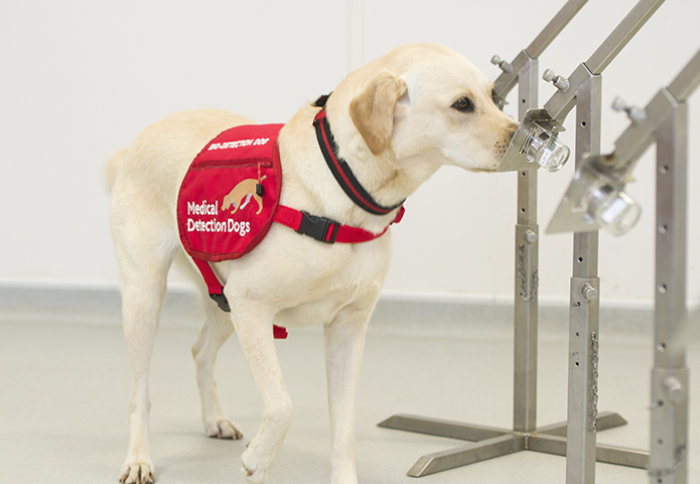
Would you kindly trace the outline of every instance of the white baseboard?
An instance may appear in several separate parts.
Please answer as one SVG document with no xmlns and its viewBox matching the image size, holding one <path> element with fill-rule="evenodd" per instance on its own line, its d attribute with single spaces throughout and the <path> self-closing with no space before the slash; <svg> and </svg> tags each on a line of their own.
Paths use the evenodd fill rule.
<svg viewBox="0 0 700 484">
<path fill-rule="evenodd" d="M 512 301 L 505 299 L 481 299 L 458 296 L 383 294 L 376 307 L 370 327 L 372 331 L 407 332 L 418 335 L 425 334 L 458 334 L 466 336 L 512 333 L 513 317 Z M 121 299 L 117 288 L 105 286 L 90 287 L 56 286 L 41 287 L 2 285 L 0 289 L 0 323 L 7 322 L 62 324 L 120 325 Z M 600 310 L 600 326 L 602 331 L 624 335 L 646 336 L 651 334 L 653 323 L 653 307 L 641 304 L 603 303 Z M 199 328 L 203 322 L 197 294 L 180 286 L 168 291 L 161 318 L 161 325 L 168 327 Z M 566 338 L 568 333 L 568 301 L 541 301 L 539 313 L 540 337 Z M 700 342 L 700 306 L 689 309 L 689 338 Z"/>
</svg>

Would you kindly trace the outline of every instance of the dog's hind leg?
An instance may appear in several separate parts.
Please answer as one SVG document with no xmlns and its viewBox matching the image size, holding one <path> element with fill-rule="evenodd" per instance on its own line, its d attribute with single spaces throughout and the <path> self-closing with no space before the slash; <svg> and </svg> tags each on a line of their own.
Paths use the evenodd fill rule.
<svg viewBox="0 0 700 484">
<path fill-rule="evenodd" d="M 264 404 L 263 419 L 257 434 L 242 455 L 242 471 L 250 483 L 263 483 L 279 451 L 292 419 L 292 402 L 286 387 L 275 347 L 273 336 L 273 315 L 269 309 L 249 300 L 234 300 L 227 294 L 231 305 L 232 317 L 241 346 L 249 363 L 253 377 Z"/>
<path fill-rule="evenodd" d="M 218 395 L 214 374 L 214 369 L 216 357 L 220 348 L 232 333 L 234 329 L 228 314 L 221 311 L 215 303 L 209 298 L 207 293 L 203 290 L 202 297 L 206 317 L 204 325 L 197 339 L 192 348 L 192 353 L 196 364 L 197 374 L 197 382 L 201 398 L 202 418 L 206 434 L 210 437 L 225 439 L 242 439 L 242 431 L 223 411 Z"/>
<path fill-rule="evenodd" d="M 166 237 L 166 231 L 157 230 L 158 224 L 148 225 L 142 221 L 128 220 L 115 223 L 113 218 L 113 234 L 122 287 L 122 307 L 123 329 L 132 367 L 132 387 L 129 408 L 129 446 L 126 460 L 121 470 L 120 481 L 126 484 L 149 484 L 154 482 L 154 470 L 150 450 L 149 427 L 150 402 L 149 395 L 149 377 L 151 356 L 158 325 L 159 314 L 166 292 L 167 274 L 177 245 L 177 237 Z"/>
<path fill-rule="evenodd" d="M 348 307 L 342 310 L 331 323 L 324 327 L 324 333 L 330 418 L 332 438 L 331 473 L 331 484 L 358 484 L 355 457 L 355 443 L 356 395 L 361 363 L 363 356 L 366 329 L 372 305 L 359 308 Z"/>
</svg>

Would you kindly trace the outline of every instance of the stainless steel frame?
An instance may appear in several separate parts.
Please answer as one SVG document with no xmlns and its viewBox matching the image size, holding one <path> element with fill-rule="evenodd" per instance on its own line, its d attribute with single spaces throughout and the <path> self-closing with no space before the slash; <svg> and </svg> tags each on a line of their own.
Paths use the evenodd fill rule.
<svg viewBox="0 0 700 484">
<path fill-rule="evenodd" d="M 656 249 L 654 359 L 651 381 L 651 426 L 649 475 L 651 484 L 684 484 L 688 482 L 688 409 L 689 371 L 686 365 L 686 352 L 685 333 L 687 325 L 686 293 L 687 241 L 687 105 L 684 99 L 675 106 L 672 114 L 663 122 L 656 134 L 657 150 Z"/>
<path fill-rule="evenodd" d="M 586 158 L 581 169 L 600 174 L 609 179 L 622 181 L 630 174 L 639 158 L 653 142 L 657 143 L 656 227 L 654 366 L 651 377 L 651 425 L 649 479 L 651 484 L 683 484 L 687 483 L 688 407 L 689 373 L 685 359 L 685 333 L 687 329 L 686 289 L 687 261 L 687 98 L 700 84 L 700 49 L 668 87 L 660 90 L 644 109 L 626 108 L 632 122 L 615 143 L 615 152 L 607 155 L 592 155 Z M 578 204 L 565 196 L 551 224 L 556 227 L 574 230 L 581 227 L 579 214 L 571 208 Z M 586 183 L 577 175 L 571 185 Z M 570 188 L 566 194 L 576 192 Z"/>
<path fill-rule="evenodd" d="M 598 312 L 599 280 L 597 276 L 598 232 L 574 234 L 573 275 L 571 283 L 568 421 L 537 429 L 536 425 L 537 383 L 538 270 L 537 169 L 518 170 L 518 197 L 515 251 L 514 351 L 514 389 L 513 430 L 506 430 L 402 414 L 397 414 L 378 424 L 382 427 L 471 441 L 457 448 L 421 457 L 408 472 L 408 476 L 419 477 L 523 450 L 530 450 L 567 456 L 567 484 L 593 484 L 595 460 L 641 468 L 648 467 L 648 452 L 611 446 L 596 445 L 596 432 L 627 423 L 622 417 L 613 413 L 597 413 Z M 601 73 L 664 0 L 641 0 L 622 21 L 587 61 L 576 68 L 568 79 L 549 71 L 546 77 L 559 89 L 544 106 L 551 118 L 561 124 L 573 107 L 577 107 L 576 156 L 577 164 L 581 162 L 584 153 L 600 152 Z M 496 94 L 502 101 L 515 84 L 519 84 L 519 119 L 525 119 L 527 112 L 537 106 L 537 58 L 587 1 L 569 0 L 528 48 L 518 54 L 511 64 L 496 57 L 491 60 L 504 71 L 494 83 Z"/>
</svg>

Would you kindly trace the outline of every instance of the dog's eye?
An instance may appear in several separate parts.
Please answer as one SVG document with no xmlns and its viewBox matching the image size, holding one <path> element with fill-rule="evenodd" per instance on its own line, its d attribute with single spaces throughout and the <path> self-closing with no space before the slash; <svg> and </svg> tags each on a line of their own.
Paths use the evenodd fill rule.
<svg viewBox="0 0 700 484">
<path fill-rule="evenodd" d="M 461 112 L 473 112 L 475 107 L 473 103 L 470 98 L 466 97 L 462 97 L 453 103 L 451 107 Z"/>
<path fill-rule="evenodd" d="M 494 103 L 502 112 L 505 103 L 504 100 L 499 97 L 495 90 L 492 90 L 491 96 Z"/>
</svg>

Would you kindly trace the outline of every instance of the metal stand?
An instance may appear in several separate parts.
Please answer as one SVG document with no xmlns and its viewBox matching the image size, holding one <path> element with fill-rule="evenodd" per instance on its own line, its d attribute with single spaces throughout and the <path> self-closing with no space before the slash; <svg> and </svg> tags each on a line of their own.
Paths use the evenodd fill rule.
<svg viewBox="0 0 700 484">
<path fill-rule="evenodd" d="M 567 484 L 594 483 L 594 460 L 646 469 L 648 462 L 648 452 L 612 446 L 596 445 L 595 432 L 627 423 L 618 413 L 597 413 L 598 309 L 599 280 L 597 276 L 598 242 L 597 233 L 575 234 L 574 239 L 574 264 L 571 285 L 569 387 L 568 422 L 536 428 L 536 403 L 538 300 L 537 295 L 538 275 L 537 169 L 526 169 L 518 172 L 518 211 L 515 242 L 514 381 L 513 431 L 401 414 L 397 414 L 378 424 L 382 427 L 464 440 L 473 442 L 450 450 L 421 457 L 408 472 L 408 476 L 419 477 L 524 450 L 529 450 L 567 456 Z M 664 0 L 641 0 L 585 64 L 581 64 L 567 80 L 548 70 L 544 79 L 553 81 L 559 90 L 543 107 L 553 119 L 562 123 L 569 111 L 577 106 L 576 154 L 578 162 L 586 152 L 600 152 L 600 112 L 601 72 Z M 587 1 L 570 0 L 528 48 L 520 53 L 511 64 L 494 57 L 493 61 L 504 71 L 494 84 L 497 97 L 503 99 L 517 81 L 519 85 L 519 119 L 523 119 L 528 109 L 537 106 L 537 57 Z"/>
<path fill-rule="evenodd" d="M 689 373 L 686 363 L 685 333 L 688 319 L 686 306 L 687 240 L 687 127 L 688 113 L 686 98 L 700 85 L 700 50 L 669 86 L 668 92 L 675 101 L 673 113 L 666 119 L 657 132 L 656 266 L 655 332 L 654 339 L 654 367 L 652 371 L 651 400 L 651 455 L 649 474 L 651 484 L 685 484 L 688 480 L 688 461 L 687 457 Z"/>
<path fill-rule="evenodd" d="M 548 231 L 581 231 L 603 226 L 620 235 L 631 228 L 636 218 L 630 223 L 596 215 L 596 210 L 588 200 L 601 199 L 601 194 L 615 202 L 614 215 L 632 213 L 623 208 L 635 205 L 627 195 L 622 196 L 626 179 L 638 159 L 655 139 L 657 144 L 656 247 L 654 363 L 651 385 L 651 432 L 649 474 L 650 484 L 683 484 L 687 483 L 688 403 L 689 370 L 686 365 L 684 336 L 687 324 L 686 293 L 687 211 L 687 98 L 700 83 L 700 50 L 671 83 L 657 94 L 644 109 L 627 105 L 619 99 L 614 104 L 615 109 L 626 111 L 633 124 L 615 141 L 615 151 L 607 155 L 591 155 L 582 161 L 572 182 L 549 227 Z M 585 477 L 592 471 L 586 462 L 571 459 L 572 475 Z M 589 359 L 595 360 L 596 338 L 591 346 L 579 348 L 594 353 Z M 586 298 L 586 290 L 571 292 Z M 576 412 L 578 418 L 586 417 L 584 410 Z M 589 445 L 585 438 L 581 445 Z M 597 372 L 593 363 L 593 375 Z"/>
<path fill-rule="evenodd" d="M 598 232 L 574 233 L 573 252 L 573 274 L 570 285 L 568 408 L 567 483 L 579 482 L 583 483 L 594 482 L 595 459 L 588 456 L 595 456 L 596 438 L 599 322 L 599 301 L 600 281 L 598 277 Z M 600 152 L 601 76 L 591 74 L 588 80 L 583 83 L 577 96 L 576 115 L 576 163 L 580 163 L 585 153 Z"/>
<path fill-rule="evenodd" d="M 377 425 L 387 428 L 456 439 L 471 442 L 449 450 L 420 457 L 406 474 L 411 477 L 420 477 L 525 450 L 533 451 L 562 456 L 567 455 L 567 421 L 539 428 L 535 431 L 527 433 L 438 419 L 434 419 L 405 414 L 397 414 Z M 598 462 L 629 466 L 643 469 L 647 467 L 648 453 L 641 451 L 622 447 L 599 444 L 595 449 Z M 617 413 L 603 412 L 597 416 L 596 423 L 597 430 L 603 430 L 626 424 L 625 420 Z"/>
<path fill-rule="evenodd" d="M 657 133 L 656 270 L 655 326 L 654 341 L 654 364 L 651 381 L 651 455 L 649 474 L 651 484 L 686 484 L 688 477 L 687 447 L 688 443 L 688 403 L 689 371 L 686 365 L 686 353 L 684 335 L 687 324 L 686 293 L 686 268 L 687 236 L 686 230 L 687 204 L 687 104 L 683 102 L 678 104 L 673 113 L 662 125 Z"/>
</svg>

